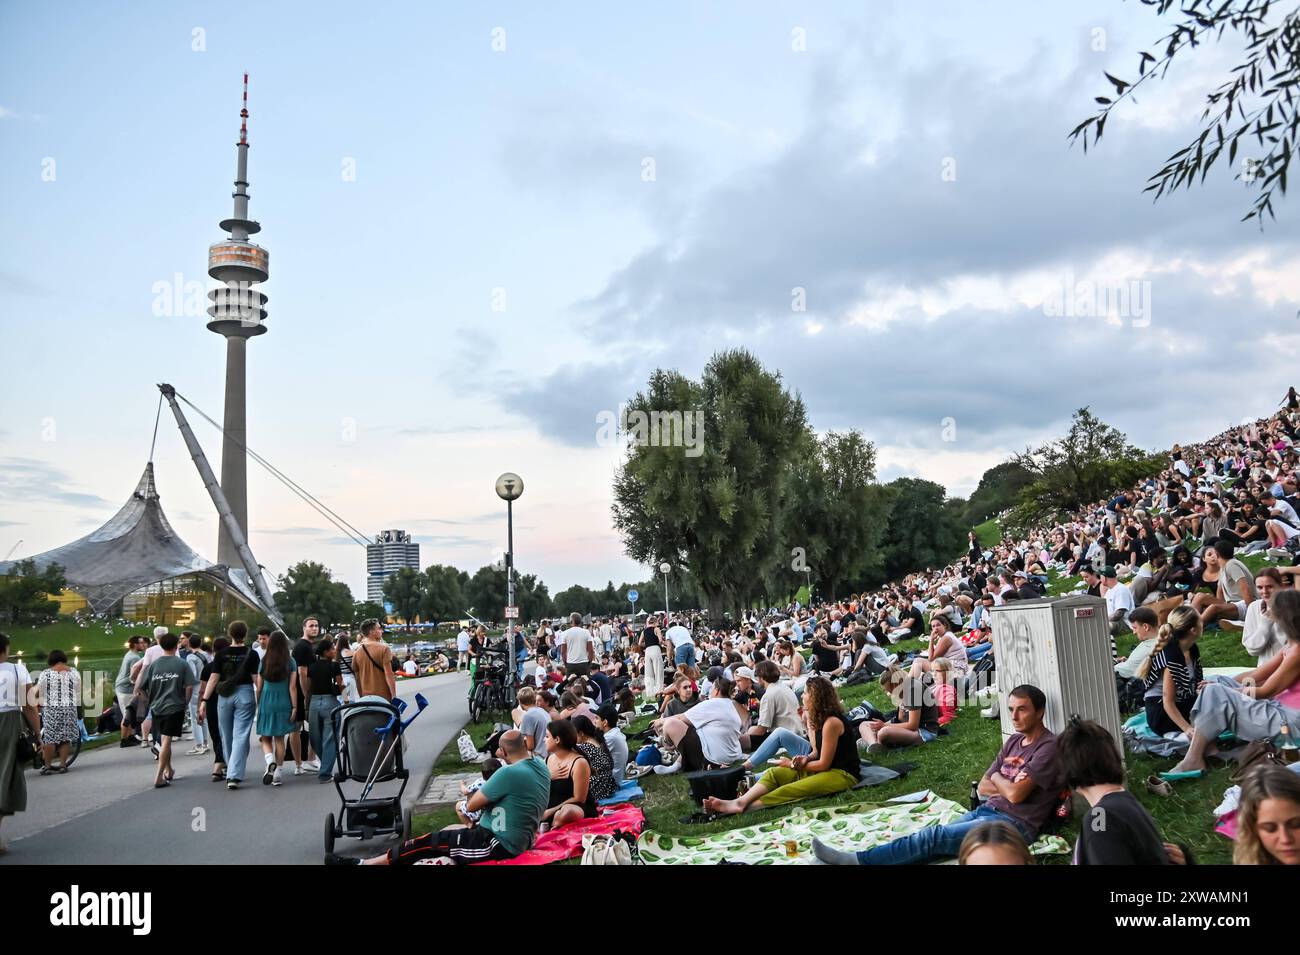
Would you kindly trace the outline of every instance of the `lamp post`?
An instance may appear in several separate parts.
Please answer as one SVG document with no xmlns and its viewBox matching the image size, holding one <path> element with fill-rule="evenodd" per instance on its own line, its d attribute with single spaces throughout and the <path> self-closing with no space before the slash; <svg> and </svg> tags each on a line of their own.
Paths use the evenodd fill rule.
<svg viewBox="0 0 1300 955">
<path fill-rule="evenodd" d="M 507 587 L 508 591 L 507 604 L 510 608 L 515 606 L 515 591 L 513 543 L 512 503 L 523 494 L 524 484 L 520 476 L 512 472 L 506 472 L 497 479 L 495 486 L 496 494 L 507 503 L 508 542 L 506 559 L 507 565 Z"/>
<path fill-rule="evenodd" d="M 670 613 L 669 602 L 668 575 L 671 570 L 671 566 L 666 560 L 659 565 L 659 569 L 664 577 L 665 599 L 665 625 L 667 622 L 667 617 Z"/>
</svg>

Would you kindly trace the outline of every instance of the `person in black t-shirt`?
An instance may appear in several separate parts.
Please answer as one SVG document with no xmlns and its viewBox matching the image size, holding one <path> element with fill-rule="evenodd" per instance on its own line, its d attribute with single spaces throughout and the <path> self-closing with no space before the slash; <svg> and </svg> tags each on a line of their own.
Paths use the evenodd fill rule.
<svg viewBox="0 0 1300 955">
<path fill-rule="evenodd" d="M 840 664 L 840 654 L 849 648 L 845 645 L 833 642 L 824 628 L 819 627 L 815 633 L 812 648 L 816 669 L 820 674 L 829 678 L 833 678 L 842 672 L 843 668 Z"/>
<path fill-rule="evenodd" d="M 331 640 L 325 638 L 318 642 L 314 649 L 314 660 L 307 668 L 307 692 L 310 696 L 307 709 L 311 745 L 319 755 L 320 763 L 318 778 L 320 782 L 328 782 L 336 759 L 337 749 L 332 720 L 333 711 L 339 706 L 339 697 L 343 689 L 343 682 L 341 669 L 336 659 L 337 649 Z"/>
<path fill-rule="evenodd" d="M 294 726 L 294 732 L 289 734 L 288 741 L 295 763 L 295 776 L 310 771 L 320 771 L 321 764 L 308 741 L 308 759 L 304 762 L 302 758 L 303 743 L 301 730 L 307 721 L 307 702 L 311 693 L 309 669 L 316 660 L 315 643 L 320 637 L 321 627 L 319 618 L 310 614 L 303 622 L 303 635 L 292 648 L 291 655 L 297 669 L 298 685 L 303 690 L 297 695 L 298 707 L 289 717 Z"/>
<path fill-rule="evenodd" d="M 1138 800 L 1124 788 L 1125 775 L 1116 743 L 1110 733 L 1097 723 L 1074 717 L 1057 739 L 1057 759 L 1065 785 L 1074 790 L 1088 802 L 1090 809 L 1081 823 L 1073 862 L 1078 865 L 1165 865 L 1186 863 L 1186 854 L 1182 848 L 1165 842 L 1154 819 Z"/>
</svg>

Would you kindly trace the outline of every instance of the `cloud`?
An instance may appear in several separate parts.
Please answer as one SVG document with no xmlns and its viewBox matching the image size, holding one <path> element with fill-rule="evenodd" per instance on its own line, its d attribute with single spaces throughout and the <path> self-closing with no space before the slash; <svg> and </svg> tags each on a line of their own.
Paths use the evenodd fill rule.
<svg viewBox="0 0 1300 955">
<path fill-rule="evenodd" d="M 629 365 L 625 362 L 567 364 L 542 379 L 508 386 L 503 406 L 532 421 L 545 436 L 574 447 L 597 448 L 598 414 L 603 411 L 614 412 L 641 384 L 645 377 L 629 377 Z"/>
<path fill-rule="evenodd" d="M 106 499 L 96 495 L 68 489 L 71 478 L 64 472 L 44 462 L 34 459 L 14 457 L 0 458 L 0 500 L 7 503 L 26 504 L 48 502 L 100 509 L 111 509 L 116 506 Z"/>
</svg>

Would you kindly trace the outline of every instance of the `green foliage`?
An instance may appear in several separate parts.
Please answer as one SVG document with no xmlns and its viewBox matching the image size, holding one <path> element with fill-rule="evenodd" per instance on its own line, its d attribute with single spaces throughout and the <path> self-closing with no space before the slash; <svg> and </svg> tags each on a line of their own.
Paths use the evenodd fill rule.
<svg viewBox="0 0 1300 955">
<path fill-rule="evenodd" d="M 352 614 L 352 624 L 358 624 L 368 619 L 383 620 L 386 614 L 382 605 L 373 601 L 367 600 L 354 602 Z"/>
<path fill-rule="evenodd" d="M 426 587 L 420 606 L 420 614 L 425 621 L 439 621 L 458 620 L 463 617 L 467 606 L 465 588 L 470 579 L 467 573 L 449 565 L 433 564 L 424 571 Z"/>
<path fill-rule="evenodd" d="M 784 388 L 779 375 L 768 371 L 748 351 L 734 350 L 714 355 L 697 383 L 672 370 L 653 372 L 646 389 L 628 401 L 628 413 L 703 413 L 703 428 L 698 448 L 687 448 L 665 441 L 641 443 L 631 448 L 614 481 L 613 521 L 630 556 L 653 567 L 662 561 L 691 570 L 704 594 L 708 610 L 715 616 L 749 602 L 780 563 L 789 561 L 789 547 L 781 535 L 796 456 L 808 448 L 810 436 L 802 400 Z"/>
<path fill-rule="evenodd" d="M 1160 456 L 1149 455 L 1129 444 L 1125 435 L 1100 420 L 1085 407 L 1075 412 L 1068 435 L 1017 456 L 1014 461 L 1032 475 L 1032 481 L 1020 491 L 1019 502 L 1004 523 L 1010 530 L 1017 531 L 1046 522 L 1103 500 L 1109 495 L 1160 469 L 1164 462 Z"/>
<path fill-rule="evenodd" d="M 778 566 L 771 592 L 782 596 L 794 593 L 806 582 L 802 564 L 807 562 L 817 593 L 834 597 L 880 576 L 884 567 L 883 536 L 895 495 L 875 482 L 875 446 L 854 429 L 845 433 L 829 432 L 814 442 L 808 454 L 801 455 L 794 466 L 794 502 L 787 512 L 786 540 L 801 550 L 789 555 L 794 558 Z"/>
<path fill-rule="evenodd" d="M 884 536 L 884 566 L 886 579 L 897 579 L 913 571 L 947 564 L 963 551 L 966 543 L 966 531 L 960 516 L 964 502 L 951 503 L 945 499 L 945 489 L 937 483 L 916 478 L 902 477 L 885 486 L 893 494 L 893 504 Z"/>
<path fill-rule="evenodd" d="M 474 608 L 474 615 L 486 621 L 503 620 L 508 597 L 507 575 L 503 565 L 484 565 L 463 586 L 464 599 Z M 520 621 L 525 622 L 551 616 L 553 612 L 553 603 L 546 586 L 533 574 L 521 574 L 516 567 L 516 604 L 520 609 Z"/>
<path fill-rule="evenodd" d="M 1013 458 L 984 472 L 979 484 L 967 502 L 963 516 L 964 523 L 975 526 L 1009 509 L 1018 503 L 1020 492 L 1033 481 L 1033 474 Z"/>
<path fill-rule="evenodd" d="M 345 583 L 333 580 L 331 571 L 318 562 L 303 561 L 294 565 L 278 578 L 279 589 L 274 595 L 275 605 L 285 620 L 285 632 L 291 636 L 301 633 L 302 620 L 309 614 L 319 615 L 323 628 L 351 624 L 353 620 L 354 603 L 350 589 Z"/>
<path fill-rule="evenodd" d="M 384 580 L 383 591 L 386 602 L 392 606 L 395 615 L 404 621 L 409 628 L 419 614 L 421 604 L 426 595 L 427 581 L 423 573 L 409 567 L 402 567 Z"/>
<path fill-rule="evenodd" d="M 7 625 L 48 623 L 57 617 L 59 603 L 48 598 L 61 595 L 67 583 L 63 568 L 53 561 L 38 573 L 34 559 L 27 559 L 16 562 L 15 573 L 0 577 L 0 620 Z"/>
<path fill-rule="evenodd" d="M 1157 199 L 1198 182 L 1203 183 L 1215 161 L 1227 150 L 1223 170 L 1236 170 L 1233 178 L 1260 189 L 1244 219 L 1275 217 L 1271 202 L 1275 188 L 1285 196 L 1287 175 L 1300 132 L 1300 99 L 1295 95 L 1300 79 L 1300 5 L 1279 16 L 1277 9 L 1285 5 L 1275 0 L 1140 0 L 1163 16 L 1174 10 L 1179 22 L 1152 47 L 1158 52 L 1140 51 L 1136 79 L 1130 81 L 1104 72 L 1115 95 L 1094 97 L 1101 109 L 1078 124 L 1067 138 L 1082 141 L 1084 150 L 1100 141 L 1109 112 L 1128 97 L 1136 101 L 1135 91 L 1157 77 L 1163 78 L 1179 53 L 1211 41 L 1218 41 L 1230 29 L 1245 43 L 1244 61 L 1233 68 L 1225 81 L 1207 94 L 1199 136 L 1167 159 L 1165 165 L 1151 177 L 1145 190 Z M 1236 169 L 1237 149 L 1242 138 L 1255 156 L 1243 156 L 1243 169 Z"/>
</svg>

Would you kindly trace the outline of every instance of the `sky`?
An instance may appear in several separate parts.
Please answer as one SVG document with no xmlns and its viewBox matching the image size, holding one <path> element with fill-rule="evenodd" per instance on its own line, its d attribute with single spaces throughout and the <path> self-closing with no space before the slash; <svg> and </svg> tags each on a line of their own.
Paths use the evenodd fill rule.
<svg viewBox="0 0 1300 955">
<path fill-rule="evenodd" d="M 920 475 L 968 496 L 987 467 L 1061 432 L 1083 404 L 1148 450 L 1197 439 L 1276 408 L 1295 368 L 1300 287 L 1297 210 L 1283 201 L 1266 231 L 1239 221 L 1254 194 L 1217 168 L 1203 186 L 1154 205 L 1142 192 L 1148 176 L 1198 132 L 1204 92 L 1227 77 L 1236 48 L 1202 47 L 1109 121 L 1101 147 L 1086 155 L 1065 136 L 1110 89 L 1101 71 L 1132 79 L 1138 54 L 1162 35 L 1161 20 L 1139 3 L 954 2 L 627 4 L 203 4 L 110 1 L 0 4 L 0 326 L 0 557 L 37 554 L 93 531 L 129 496 L 149 456 L 161 380 L 220 420 L 225 346 L 185 304 L 187 289 L 207 288 L 206 251 L 230 211 L 243 72 L 249 72 L 250 209 L 270 258 L 268 330 L 248 345 L 248 445 L 367 534 L 406 528 L 421 544 L 421 561 L 477 569 L 505 547 L 505 511 L 492 486 L 503 470 L 525 479 L 515 521 L 516 566 L 560 588 L 645 579 L 610 525 L 611 484 L 621 452 L 598 439 L 600 417 L 637 392 L 656 367 L 697 376 L 714 351 L 745 346 L 802 396 L 815 430 L 858 428 L 877 445 L 880 479 Z M 252 551 L 273 574 L 309 557 L 364 594 L 365 553 L 253 463 L 248 469 Z M 183 539 L 215 560 L 217 518 L 173 422 L 164 414 L 153 455 L 164 508 Z M 219 469 L 220 433 L 195 419 L 195 434 Z"/>
</svg>

